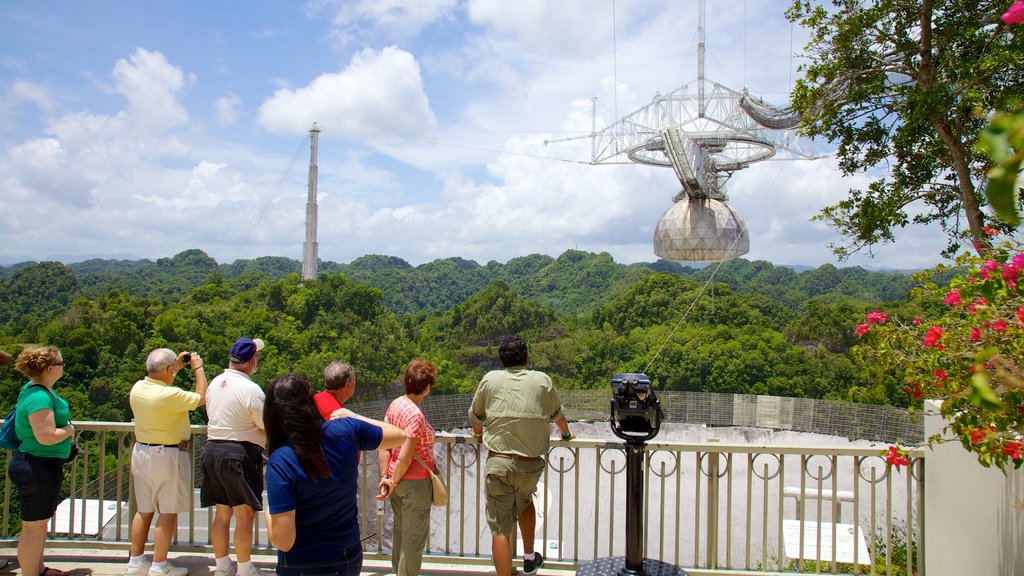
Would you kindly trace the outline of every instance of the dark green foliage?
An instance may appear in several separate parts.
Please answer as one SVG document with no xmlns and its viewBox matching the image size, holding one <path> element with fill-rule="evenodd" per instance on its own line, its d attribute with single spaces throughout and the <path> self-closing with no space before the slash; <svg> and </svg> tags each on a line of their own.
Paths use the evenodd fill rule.
<svg viewBox="0 0 1024 576">
<path fill-rule="evenodd" d="M 608 255 L 569 250 L 558 258 L 536 254 L 484 265 L 458 258 L 441 259 L 415 267 L 398 258 L 368 255 L 348 265 L 324 263 L 316 280 L 302 281 L 298 261 L 270 256 L 221 266 L 197 249 L 154 262 L 90 261 L 71 268 L 58 263 L 27 264 L 6 269 L 0 277 L 0 346 L 16 354 L 26 341 L 58 345 L 68 364 L 60 385 L 76 419 L 129 420 L 127 398 L 133 383 L 144 375 L 145 354 L 158 347 L 201 352 L 211 379 L 227 366 L 227 350 L 238 336 L 262 337 L 267 343 L 255 381 L 264 383 L 283 371 L 298 371 L 320 389 L 323 369 L 332 360 L 346 360 L 357 367 L 357 399 L 387 398 L 399 393 L 402 370 L 412 357 L 423 356 L 439 365 L 439 378 L 435 393 L 472 392 L 484 372 L 500 367 L 495 348 L 501 336 L 518 332 L 529 341 L 531 365 L 549 373 L 561 389 L 604 387 L 613 372 L 644 371 L 663 389 L 767 394 L 906 404 L 898 374 L 878 374 L 859 355 L 853 330 L 868 310 L 900 300 L 912 281 L 903 275 L 827 266 L 799 273 L 761 261 L 734 260 L 719 267 L 694 268 L 667 262 L 622 266 Z M 0 408 L 11 405 L 24 378 L 9 369 L 0 370 Z M 191 389 L 193 374 L 183 369 L 176 384 Z M 915 314 L 897 306 L 903 316 Z M 192 420 L 203 422 L 201 411 Z"/>
<path fill-rule="evenodd" d="M 70 269 L 58 262 L 43 262 L 36 264 L 32 264 L 19 269 L 10 276 L 0 280 L 0 327 L 9 334 L 25 335 L 33 341 L 37 330 L 52 314 L 62 311 L 75 297 L 81 289 L 81 282 Z"/>
</svg>

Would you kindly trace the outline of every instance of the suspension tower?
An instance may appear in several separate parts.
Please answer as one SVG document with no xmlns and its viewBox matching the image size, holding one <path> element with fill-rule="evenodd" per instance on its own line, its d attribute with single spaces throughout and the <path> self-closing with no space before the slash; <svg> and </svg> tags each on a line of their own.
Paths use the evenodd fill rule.
<svg viewBox="0 0 1024 576">
<path fill-rule="evenodd" d="M 317 211 L 317 193 L 318 171 L 317 161 L 318 147 L 318 135 L 320 130 L 315 122 L 310 130 L 310 145 L 311 151 L 308 178 L 308 195 L 306 209 L 305 239 L 303 246 L 302 280 L 315 280 L 318 275 Z"/>
</svg>

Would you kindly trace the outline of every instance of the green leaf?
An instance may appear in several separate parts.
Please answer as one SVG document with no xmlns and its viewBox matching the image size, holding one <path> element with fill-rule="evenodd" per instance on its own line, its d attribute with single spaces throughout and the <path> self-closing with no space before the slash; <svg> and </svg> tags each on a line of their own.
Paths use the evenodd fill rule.
<svg viewBox="0 0 1024 576">
<path fill-rule="evenodd" d="M 983 372 L 978 372 L 972 376 L 971 382 L 973 389 L 971 396 L 971 402 L 984 408 L 992 409 L 1002 407 L 1002 403 L 992 390 L 989 384 L 989 380 L 988 375 Z"/>
</svg>

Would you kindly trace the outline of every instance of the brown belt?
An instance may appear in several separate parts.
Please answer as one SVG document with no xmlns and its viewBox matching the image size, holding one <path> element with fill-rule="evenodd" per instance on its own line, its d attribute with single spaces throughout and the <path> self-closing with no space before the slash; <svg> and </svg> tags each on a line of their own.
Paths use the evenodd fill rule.
<svg viewBox="0 0 1024 576">
<path fill-rule="evenodd" d="M 154 444 L 142 442 L 136 442 L 139 444 L 147 446 L 163 447 L 168 448 L 176 448 L 182 451 L 188 451 L 190 447 L 190 440 L 184 440 L 176 444 Z"/>
<path fill-rule="evenodd" d="M 542 459 L 541 457 L 537 456 L 529 457 L 516 454 L 495 452 L 490 452 L 489 455 L 491 457 L 500 457 L 509 458 L 515 460 L 534 461 L 538 461 Z"/>
</svg>

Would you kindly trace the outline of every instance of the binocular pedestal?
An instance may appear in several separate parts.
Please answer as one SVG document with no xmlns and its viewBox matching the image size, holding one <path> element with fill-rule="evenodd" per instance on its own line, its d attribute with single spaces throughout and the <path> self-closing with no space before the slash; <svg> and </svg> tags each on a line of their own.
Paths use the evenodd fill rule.
<svg viewBox="0 0 1024 576">
<path fill-rule="evenodd" d="M 663 414 L 648 377 L 642 373 L 618 373 L 613 376 L 611 382 L 613 393 L 610 404 L 612 432 L 625 441 L 626 465 L 626 557 L 614 557 L 600 558 L 581 565 L 576 576 L 686 576 L 686 572 L 676 566 L 655 560 L 643 558 L 644 527 L 643 520 L 643 470 L 646 441 L 658 435 Z"/>
<path fill-rule="evenodd" d="M 686 572 L 676 566 L 655 560 L 643 558 L 643 463 L 646 442 L 626 441 L 627 502 L 626 509 L 626 556 L 601 558 L 582 564 L 577 572 L 577 576 L 686 576 Z"/>
</svg>

